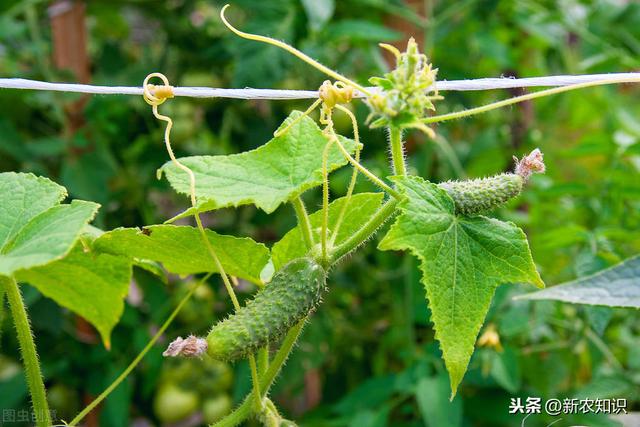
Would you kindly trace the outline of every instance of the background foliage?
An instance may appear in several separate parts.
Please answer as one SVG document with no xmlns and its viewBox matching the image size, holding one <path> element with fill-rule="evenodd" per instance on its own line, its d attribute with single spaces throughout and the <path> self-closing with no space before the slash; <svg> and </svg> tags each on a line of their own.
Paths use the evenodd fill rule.
<svg viewBox="0 0 640 427">
<path fill-rule="evenodd" d="M 640 400 L 640 323 L 637 310 L 580 306 L 544 301 L 512 301 L 512 297 L 526 290 L 516 286 L 500 287 L 486 322 L 500 334 L 504 351 L 489 347 L 477 350 L 455 401 L 448 403 L 448 382 L 430 324 L 417 264 L 411 257 L 367 246 L 333 272 L 325 301 L 305 331 L 274 392 L 280 405 L 305 426 L 520 426 L 521 417 L 508 414 L 509 397 L 624 397 L 637 411 Z M 545 154 L 548 174 L 534 177 L 525 193 L 497 216 L 517 223 L 528 233 L 535 262 L 546 283 L 553 284 L 590 274 L 640 252 L 640 108 L 637 87 L 624 85 L 581 90 L 438 126 L 438 144 L 414 133 L 408 138 L 409 166 L 421 176 L 432 181 L 487 175 L 512 168 L 511 158 L 539 146 Z M 231 15 L 241 28 L 283 39 L 362 83 L 389 67 L 376 42 L 403 43 L 413 34 L 438 68 L 440 79 L 635 71 L 640 67 L 640 4 L 621 0 L 500 2 L 487 0 L 404 2 L 375 0 L 281 0 L 266 2 L 236 0 Z M 4 90 L 0 94 L 0 171 L 21 170 L 47 176 L 68 188 L 71 197 L 102 203 L 95 225 L 105 229 L 159 223 L 187 208 L 188 198 L 172 194 L 165 180 L 155 180 L 155 170 L 166 161 L 161 129 L 141 97 L 95 96 L 87 100 L 84 126 L 72 134 L 65 126 L 64 107 L 78 96 Z M 217 2 L 180 0 L 168 2 L 90 2 L 86 9 L 93 84 L 138 86 L 149 72 L 163 71 L 174 85 L 306 89 L 318 87 L 325 77 L 276 49 L 234 37 L 219 23 Z M 97 334 L 72 315 L 30 287 L 24 287 L 52 402 L 59 418 L 70 418 L 117 375 L 141 349 L 180 298 L 191 278 L 171 277 L 168 284 L 138 269 L 121 321 L 113 332 L 111 352 L 103 349 Z M 248 368 L 243 362 L 232 366 L 163 360 L 158 346 L 88 422 L 108 426 L 159 424 L 170 402 L 185 402 L 211 417 L 214 397 L 220 406 L 241 399 L 250 386 Z M 174 99 L 160 108 L 175 119 L 173 142 L 178 155 L 235 153 L 261 146 L 293 108 L 304 109 L 306 102 Z M 51 65 L 51 38 L 45 2 L 0 2 L 0 75 L 56 81 L 71 78 Z M 291 207 L 283 206 L 270 216 L 250 206 L 208 213 L 206 223 L 218 232 L 250 236 L 271 246 L 294 225 Z M 203 333 L 231 307 L 217 278 L 200 289 L 168 334 Z M 19 365 L 14 331 L 8 320 L 1 325 L 0 408 L 27 408 L 26 386 Z M 520 94 L 520 90 L 446 94 L 437 107 L 440 114 Z M 384 133 L 362 128 L 365 165 L 380 175 L 388 171 Z M 598 426 L 618 425 L 605 417 L 568 418 L 564 421 Z M 332 190 L 337 195 L 345 191 L 350 171 L 336 172 Z M 527 420 L 527 426 L 545 425 L 552 421 L 541 416 Z M 362 102 L 351 105 L 363 121 L 368 111 Z M 319 193 L 304 194 L 311 207 L 319 206 Z M 255 288 L 243 281 L 240 294 L 247 297 Z M 336 128 L 350 136 L 347 119 Z M 373 189 L 361 178 L 359 190 Z"/>
</svg>

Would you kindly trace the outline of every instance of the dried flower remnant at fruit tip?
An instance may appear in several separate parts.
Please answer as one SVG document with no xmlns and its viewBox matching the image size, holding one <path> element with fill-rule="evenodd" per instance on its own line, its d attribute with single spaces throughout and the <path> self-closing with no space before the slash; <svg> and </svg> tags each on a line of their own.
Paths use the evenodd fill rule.
<svg viewBox="0 0 640 427">
<path fill-rule="evenodd" d="M 536 147 L 529 155 L 525 156 L 520 160 L 514 156 L 513 158 L 516 164 L 515 169 L 515 173 L 519 175 L 526 181 L 534 173 L 544 173 L 546 169 L 543 159 L 543 153 Z"/>
<path fill-rule="evenodd" d="M 169 345 L 163 353 L 163 356 L 168 357 L 175 357 L 179 356 L 188 357 L 200 357 L 207 351 L 208 345 L 205 339 L 191 335 L 186 338 L 178 337 L 172 342 Z"/>
</svg>

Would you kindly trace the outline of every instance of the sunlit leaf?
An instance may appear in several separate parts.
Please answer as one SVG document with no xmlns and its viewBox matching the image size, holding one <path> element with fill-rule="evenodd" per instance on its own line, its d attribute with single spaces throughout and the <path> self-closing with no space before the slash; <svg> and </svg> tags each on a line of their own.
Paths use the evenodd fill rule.
<svg viewBox="0 0 640 427">
<path fill-rule="evenodd" d="M 170 272 L 182 275 L 209 272 L 218 272 L 218 268 L 212 259 L 197 229 L 189 226 L 153 225 L 143 229 L 133 228 L 121 228 L 105 233 L 93 242 L 97 250 L 129 257 L 160 262 Z M 267 247 L 247 237 L 243 238 L 222 235 L 206 229 L 206 234 L 226 273 L 257 283 L 262 283 L 260 273 L 269 260 L 269 251 Z"/>
<path fill-rule="evenodd" d="M 106 347 L 110 347 L 110 333 L 119 320 L 124 310 L 124 299 L 128 292 L 131 276 L 131 261 L 124 257 L 92 252 L 85 252 L 81 246 L 77 246 L 68 255 L 61 259 L 40 267 L 36 267 L 18 272 L 16 276 L 18 281 L 29 283 L 38 289 L 41 293 L 81 316 L 94 325 L 99 332 Z"/>
<path fill-rule="evenodd" d="M 502 283 L 519 282 L 530 283 L 540 287 L 544 285 L 533 264 L 525 234 L 516 225 L 481 216 L 468 217 L 455 215 L 453 201 L 444 190 L 418 177 L 394 177 L 395 182 L 406 198 L 399 206 L 401 213 L 378 247 L 384 250 L 408 250 L 420 259 L 423 276 L 422 281 L 425 286 L 434 324 L 436 337 L 440 342 L 445 364 L 449 372 L 451 388 L 453 397 L 464 374 L 473 351 L 477 335 L 486 315 L 496 287 Z"/>
<path fill-rule="evenodd" d="M 272 139 L 264 145 L 254 150 L 238 154 L 223 156 L 196 156 L 179 159 L 194 172 L 196 179 L 196 193 L 198 201 L 198 210 L 205 211 L 231 206 L 253 204 L 268 213 L 272 212 L 281 204 L 322 183 L 322 155 L 328 141 L 320 129 L 312 119 L 304 117 L 283 135 Z M 188 174 L 170 162 L 162 167 L 175 191 L 185 194 L 190 194 L 190 183 Z M 329 151 L 328 164 L 330 170 L 334 170 L 348 162 L 334 143 Z M 344 147 L 351 153 L 355 148 L 355 142 L 345 138 L 339 138 Z M 283 125 L 300 116 L 301 112 L 293 112 Z"/>
</svg>

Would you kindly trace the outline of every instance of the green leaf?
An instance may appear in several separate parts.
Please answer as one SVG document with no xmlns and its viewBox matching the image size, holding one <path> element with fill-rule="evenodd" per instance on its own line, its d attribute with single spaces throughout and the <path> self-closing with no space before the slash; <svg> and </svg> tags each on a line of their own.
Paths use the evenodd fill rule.
<svg viewBox="0 0 640 427">
<path fill-rule="evenodd" d="M 555 300 L 572 303 L 616 307 L 625 307 L 640 308 L 640 254 L 626 260 L 621 263 L 592 275 L 588 276 L 543 290 L 516 297 L 518 299 L 541 300 Z"/>
<path fill-rule="evenodd" d="M 65 188 L 45 178 L 23 173 L 6 172 L 0 174 L 0 248 L 4 247 L 30 219 L 62 201 L 66 197 L 67 193 Z"/>
<path fill-rule="evenodd" d="M 360 193 L 352 196 L 347 206 L 343 220 L 333 245 L 338 245 L 362 227 L 367 221 L 379 208 L 384 197 L 384 193 Z M 272 247 L 272 259 L 276 270 L 278 270 L 289 261 L 306 255 L 307 251 L 300 227 L 296 226 L 292 229 L 279 241 Z M 336 200 L 329 205 L 329 219 L 328 223 L 329 233 L 335 227 L 338 216 L 347 198 L 343 197 Z M 321 242 L 320 229 L 322 222 L 322 211 L 320 210 L 309 216 L 315 243 Z"/>
<path fill-rule="evenodd" d="M 425 286 L 434 324 L 436 337 L 440 342 L 444 360 L 450 376 L 450 383 L 453 397 L 464 374 L 473 351 L 476 338 L 487 312 L 496 287 L 502 283 L 515 282 L 531 283 L 540 287 L 544 285 L 534 266 L 525 235 L 516 225 L 481 216 L 468 217 L 454 215 L 454 202 L 443 189 L 418 177 L 393 177 L 406 198 L 398 206 L 401 212 L 387 234 L 378 246 L 383 250 L 408 250 L 420 259 L 423 276 L 422 281 Z"/>
<path fill-rule="evenodd" d="M 334 39 L 346 38 L 352 41 L 373 41 L 377 42 L 386 41 L 396 41 L 402 39 L 402 33 L 376 23 L 364 20 L 342 20 L 326 26 L 326 33 L 331 35 Z"/>
<path fill-rule="evenodd" d="M 0 230 L 0 275 L 11 276 L 17 271 L 43 265 L 65 256 L 74 245 L 79 237 L 84 226 L 94 217 L 100 205 L 90 202 L 75 200 L 70 204 L 61 205 L 57 204 L 66 196 L 66 189 L 44 178 L 39 178 L 29 174 L 3 173 L 0 177 L 0 197 L 1 201 Z"/>
<path fill-rule="evenodd" d="M 320 129 L 312 119 L 304 117 L 283 135 L 272 139 L 264 145 L 254 150 L 238 154 L 223 156 L 195 156 L 178 159 L 192 170 L 196 178 L 197 207 L 200 212 L 231 206 L 253 204 L 268 213 L 272 212 L 281 204 L 322 183 L 321 169 L 323 152 L 328 141 Z M 190 184 L 188 175 L 169 161 L 162 168 L 174 189 L 180 193 L 189 194 Z M 330 171 L 344 165 L 347 161 L 334 143 L 329 150 L 328 167 Z M 355 141 L 340 137 L 341 142 L 348 152 L 353 152 L 355 148 Z M 295 111 L 284 122 L 283 127 L 303 113 Z M 193 214 L 192 208 L 174 219 Z"/>
<path fill-rule="evenodd" d="M 491 375 L 496 382 L 506 390 L 512 394 L 516 394 L 520 388 L 521 382 L 521 371 L 517 353 L 512 347 L 506 346 L 502 352 L 491 352 L 492 361 L 491 368 Z"/>
<path fill-rule="evenodd" d="M 124 299 L 127 295 L 131 278 L 131 261 L 121 256 L 91 252 L 84 252 L 81 245 L 77 245 L 68 255 L 61 259 L 40 267 L 36 267 L 18 272 L 15 277 L 21 282 L 26 282 L 37 288 L 41 293 L 81 316 L 94 325 L 99 332 L 106 347 L 110 348 L 110 333 L 119 320 L 124 310 Z"/>
<path fill-rule="evenodd" d="M 301 0 L 304 9 L 306 13 L 310 28 L 313 30 L 318 30 L 328 22 L 334 14 L 335 8 L 335 0 Z"/>
<path fill-rule="evenodd" d="M 420 379 L 416 386 L 415 393 L 415 397 L 424 422 L 427 427 L 436 427 L 445 426 L 458 427 L 462 425 L 462 400 L 459 398 L 449 402 L 445 397 L 448 390 L 448 381 L 444 373 L 434 377 L 424 377 Z"/>
<path fill-rule="evenodd" d="M 162 225 L 152 225 L 141 230 L 137 228 L 119 228 L 106 233 L 94 241 L 94 248 L 100 251 L 136 258 L 161 262 L 168 271 L 183 275 L 218 271 L 206 247 L 197 228 L 186 226 Z M 218 234 L 210 230 L 206 230 L 206 234 L 227 274 L 261 284 L 260 273 L 269 260 L 269 251 L 266 246 L 247 237 L 243 238 Z"/>
</svg>

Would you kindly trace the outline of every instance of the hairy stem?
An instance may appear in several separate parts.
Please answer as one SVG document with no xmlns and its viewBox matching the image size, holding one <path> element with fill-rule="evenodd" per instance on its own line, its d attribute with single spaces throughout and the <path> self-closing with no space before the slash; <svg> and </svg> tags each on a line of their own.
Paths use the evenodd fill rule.
<svg viewBox="0 0 640 427">
<path fill-rule="evenodd" d="M 403 148 L 402 135 L 402 129 L 397 126 L 389 126 L 389 139 L 394 175 L 400 175 L 404 176 L 407 174 L 406 170 L 406 166 Z"/>
<path fill-rule="evenodd" d="M 254 389 L 253 395 L 255 396 L 254 405 L 254 410 L 259 412 L 262 408 L 262 403 L 260 390 L 260 383 L 259 379 L 257 366 L 256 361 L 253 355 L 249 357 L 249 361 L 253 386 L 253 391 Z"/>
<path fill-rule="evenodd" d="M 295 197 L 292 202 L 296 215 L 299 224 L 301 229 L 303 238 L 307 249 L 310 249 L 314 244 L 312 229 L 307 211 L 301 197 Z"/>
<path fill-rule="evenodd" d="M 398 203 L 398 200 L 390 199 L 356 232 L 333 250 L 331 257 L 331 262 L 332 264 L 336 262 L 341 258 L 359 246 L 372 236 L 382 224 L 392 216 Z"/>
<path fill-rule="evenodd" d="M 257 354 L 258 364 L 258 371 L 259 375 L 264 375 L 269 365 L 269 345 L 267 342 L 266 346 L 260 349 Z"/>
<path fill-rule="evenodd" d="M 328 230 L 329 204 L 329 180 L 327 167 L 329 150 L 334 140 L 338 141 L 337 138 L 330 138 L 323 151 L 322 164 L 322 177 L 323 181 L 322 188 L 322 215 L 321 238 L 321 249 L 322 263 L 326 268 L 327 254 Z"/>
<path fill-rule="evenodd" d="M 305 318 L 293 327 L 287 334 L 284 339 L 280 348 L 274 357 L 265 373 L 260 379 L 260 385 L 262 392 L 261 398 L 267 395 L 268 391 L 290 353 L 302 330 L 307 318 Z M 256 391 L 254 389 L 245 399 L 241 405 L 223 419 L 212 425 L 212 427 L 234 427 L 240 424 L 250 416 L 252 412 L 252 397 Z"/>
<path fill-rule="evenodd" d="M 125 380 L 132 371 L 139 363 L 153 346 L 160 337 L 166 330 L 183 307 L 191 297 L 197 288 L 209 278 L 214 273 L 209 273 L 194 285 L 183 298 L 167 319 L 152 338 L 138 355 L 120 375 L 93 401 L 76 416 L 69 424 L 70 426 L 78 425 L 82 420 L 87 415 L 109 395 L 121 382 Z"/>
<path fill-rule="evenodd" d="M 570 91 L 578 89 L 596 86 L 614 84 L 640 82 L 640 78 L 613 78 L 570 85 L 566 86 L 543 90 L 511 98 L 482 106 L 461 111 L 440 115 L 433 116 L 422 120 L 423 123 L 427 124 L 462 118 L 486 112 L 506 106 L 533 99 Z"/>
<path fill-rule="evenodd" d="M 401 199 L 402 197 L 399 192 L 394 189 L 385 183 L 378 177 L 353 158 L 340 142 L 339 139 L 334 136 L 331 136 L 336 140 L 334 141 L 346 159 L 357 169 L 362 173 L 376 185 L 392 196 L 397 199 Z"/>
<path fill-rule="evenodd" d="M 354 190 L 357 179 L 358 169 L 354 167 L 351 178 L 342 208 L 335 223 L 335 224 L 330 241 L 330 246 L 334 244 L 343 221 L 350 200 Z M 359 163 L 360 161 L 360 157 L 361 147 L 357 120 L 353 113 L 348 109 L 339 104 L 335 106 L 345 113 L 350 119 L 352 123 L 354 138 L 356 145 L 355 158 L 354 160 Z"/>
<path fill-rule="evenodd" d="M 25 374 L 31 398 L 37 426 L 47 427 L 52 425 L 47 401 L 45 388 L 33 336 L 24 304 L 17 282 L 13 277 L 9 278 L 0 276 L 0 284 L 4 285 L 11 312 L 16 329 L 25 371 Z"/>
</svg>

